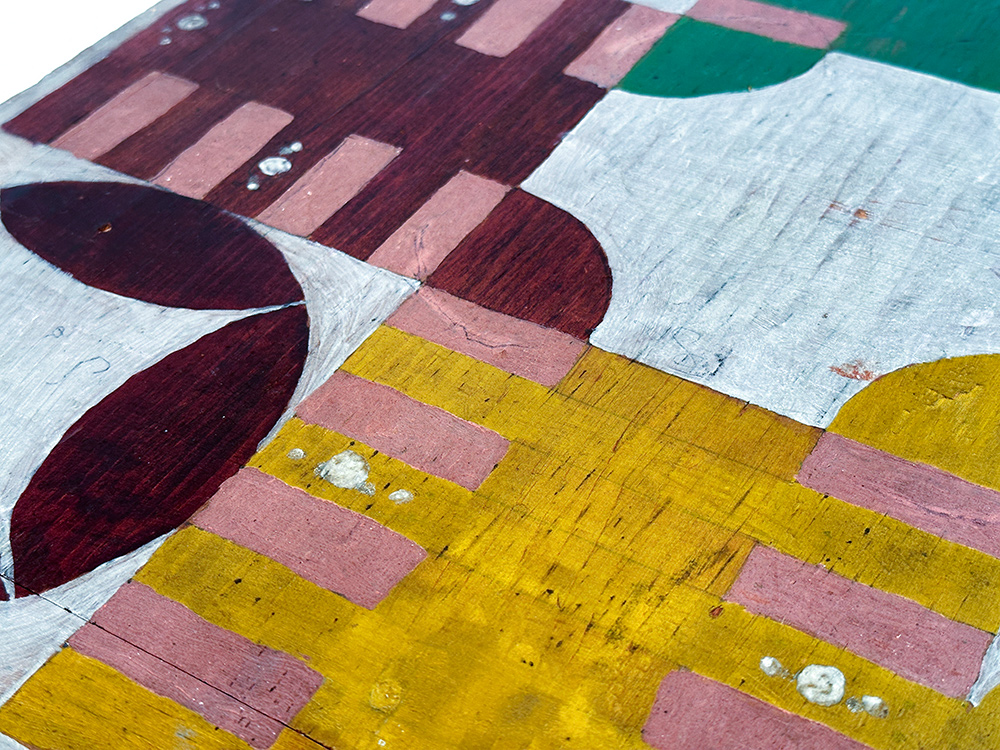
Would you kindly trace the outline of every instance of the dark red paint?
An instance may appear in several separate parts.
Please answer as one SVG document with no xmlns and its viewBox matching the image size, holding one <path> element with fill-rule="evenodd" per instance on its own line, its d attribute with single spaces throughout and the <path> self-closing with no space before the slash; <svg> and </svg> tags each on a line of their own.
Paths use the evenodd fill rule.
<svg viewBox="0 0 1000 750">
<path fill-rule="evenodd" d="M 84 283 L 117 294 L 160 305 L 200 309 L 246 309 L 302 301 L 302 291 L 278 249 L 238 219 L 206 203 L 148 187 L 119 183 L 58 182 L 29 184 L 5 189 L 0 193 L 0 213 L 4 226 L 18 242 Z"/>
<path fill-rule="evenodd" d="M 493 310 L 559 330 L 584 340 L 603 318 L 611 299 L 611 273 L 601 246 L 584 225 L 565 211 L 521 190 L 513 190 L 497 207 L 444 261 L 428 281 L 431 286 Z"/>
<path fill-rule="evenodd" d="M 38 470 L 12 512 L 11 542 L 17 583 L 26 591 L 39 592 L 58 586 L 179 526 L 248 460 L 287 405 L 300 376 L 307 351 L 309 329 L 307 312 L 301 304 L 232 323 L 135 375 L 89 411 L 68 430 Z"/>
</svg>

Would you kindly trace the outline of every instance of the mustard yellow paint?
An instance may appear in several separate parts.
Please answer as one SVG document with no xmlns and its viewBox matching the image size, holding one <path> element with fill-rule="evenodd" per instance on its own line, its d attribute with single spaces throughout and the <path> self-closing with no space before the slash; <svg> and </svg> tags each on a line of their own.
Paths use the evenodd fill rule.
<svg viewBox="0 0 1000 750">
<path fill-rule="evenodd" d="M 936 466 L 980 485 L 1000 489 L 1000 463 L 995 459 L 1000 453 L 1000 355 L 977 355 L 910 366 L 891 373 L 873 382 L 851 399 L 840 411 L 829 429 L 836 433 L 907 459 Z"/>
<path fill-rule="evenodd" d="M 100 662 L 83 656 L 67 648 L 58 653 L 35 674 L 12 699 L 0 708 L 0 731 L 19 741 L 43 750 L 148 750 L 152 748 L 176 750 L 249 750 L 250 746 L 227 732 L 219 730 L 195 713 L 166 698 L 155 695 Z M 295 750 L 294 746 L 285 744 L 284 750 Z"/>
<path fill-rule="evenodd" d="M 371 612 L 304 581 L 282 565 L 192 526 L 171 537 L 136 578 L 221 626 L 302 659 L 327 679 L 293 723 L 282 750 L 297 749 L 303 735 L 339 750 L 379 747 L 408 750 L 462 748 L 644 748 L 640 734 L 660 682 L 671 669 L 687 668 L 843 732 L 877 748 L 962 747 L 962 737 L 987 738 L 1000 706 L 992 696 L 976 711 L 795 629 L 746 612 L 723 599 L 752 548 L 758 542 L 917 602 L 978 628 L 996 628 L 1000 561 L 802 487 L 793 476 L 819 436 L 818 431 L 599 350 L 589 349 L 558 387 L 550 390 L 392 328 L 382 327 L 351 357 L 344 368 L 494 430 L 513 441 L 506 458 L 475 493 L 425 474 L 345 436 L 292 419 L 250 464 L 306 491 L 364 514 L 422 544 L 430 555 Z M 810 663 L 834 664 L 847 675 L 848 695 L 879 694 L 891 709 L 888 720 L 807 704 L 788 680 L 767 677 L 758 667 L 761 656 L 775 656 L 792 672 Z M 336 487 L 315 477 L 314 466 L 348 447 L 368 460 L 375 496 Z M 399 506 L 388 498 L 397 488 L 412 491 L 413 501 Z M 288 459 L 293 447 L 305 451 L 306 459 Z"/>
</svg>

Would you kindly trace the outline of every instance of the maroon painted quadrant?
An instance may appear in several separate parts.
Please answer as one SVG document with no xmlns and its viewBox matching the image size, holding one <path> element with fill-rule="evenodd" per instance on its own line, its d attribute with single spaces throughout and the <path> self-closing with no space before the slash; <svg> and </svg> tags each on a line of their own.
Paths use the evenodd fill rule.
<svg viewBox="0 0 1000 750">
<path fill-rule="evenodd" d="M 247 309 L 302 301 L 302 291 L 278 249 L 238 219 L 209 204 L 145 186 L 104 182 L 54 182 L 23 185 L 0 190 L 0 213 L 4 226 L 19 243 L 84 283 L 106 291 L 160 305 L 199 309 Z"/>
<path fill-rule="evenodd" d="M 135 375 L 89 411 L 69 429 L 43 463 L 13 509 L 11 533 L 15 576 L 20 596 L 26 591 L 40 592 L 58 586 L 179 526 L 246 462 L 286 407 L 300 376 L 307 351 L 309 327 L 305 306 L 294 306 L 233 322 Z"/>
</svg>

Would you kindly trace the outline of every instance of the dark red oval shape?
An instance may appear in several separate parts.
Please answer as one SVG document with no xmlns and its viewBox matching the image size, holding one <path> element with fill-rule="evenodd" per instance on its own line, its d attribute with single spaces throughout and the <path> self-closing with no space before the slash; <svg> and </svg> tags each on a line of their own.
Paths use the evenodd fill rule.
<svg viewBox="0 0 1000 750">
<path fill-rule="evenodd" d="M 586 226 L 567 212 L 518 188 L 510 192 L 480 225 L 469 234 L 428 279 L 429 285 L 498 312 L 562 331 L 585 340 L 601 321 L 610 304 L 612 284 L 611 271 L 602 247 Z"/>
<path fill-rule="evenodd" d="M 287 406 L 300 376 L 308 349 L 308 317 L 304 306 L 294 306 L 233 322 L 135 375 L 81 417 L 48 455 L 15 505 L 12 516 L 11 539 L 18 594 L 45 591 L 73 579 L 179 526 L 247 461 Z"/>
<path fill-rule="evenodd" d="M 280 252 L 271 243 L 236 218 L 207 203 L 141 185 L 105 182 L 52 182 L 21 185 L 0 190 L 0 218 L 11 235 L 24 246 L 81 281 L 96 288 L 159 305 L 199 309 L 245 309 L 285 304 L 303 300 L 302 291 Z"/>
</svg>

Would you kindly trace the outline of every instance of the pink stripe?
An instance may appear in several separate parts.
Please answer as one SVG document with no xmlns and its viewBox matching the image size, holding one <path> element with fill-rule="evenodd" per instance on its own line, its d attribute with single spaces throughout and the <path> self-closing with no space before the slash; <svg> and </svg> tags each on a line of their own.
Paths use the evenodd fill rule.
<svg viewBox="0 0 1000 750">
<path fill-rule="evenodd" d="M 864 585 L 765 547 L 757 547 L 752 552 L 726 599 L 740 604 L 748 610 L 782 622 L 872 661 L 904 677 L 952 697 L 965 697 L 977 677 L 982 659 L 991 640 L 990 634 L 962 623 L 955 622 L 908 599 Z"/>
<path fill-rule="evenodd" d="M 847 28 L 843 22 L 803 12 L 796 11 L 750 0 L 700 0 L 686 14 L 697 20 L 768 37 L 778 41 L 787 42 L 809 47 L 826 48 Z"/>
<path fill-rule="evenodd" d="M 1000 493 L 971 483 L 934 467 L 914 463 L 832 433 L 824 433 L 813 452 L 805 461 L 797 476 L 798 481 L 805 486 L 836 498 L 886 515 L 948 540 L 956 542 L 1000 558 Z"/>
<path fill-rule="evenodd" d="M 194 711 L 213 724 L 245 741 L 252 747 L 264 750 L 271 747 L 284 727 L 281 723 L 238 701 L 199 679 L 138 648 L 132 646 L 120 638 L 98 627 L 88 623 L 71 638 L 69 643 L 77 652 L 100 661 L 117 670 L 130 679 L 149 690 Z"/>
<path fill-rule="evenodd" d="M 195 198 L 202 198 L 224 179 L 251 158 L 293 120 L 293 116 L 280 110 L 255 102 L 250 102 L 241 106 L 226 118 L 212 127 L 200 140 L 177 156 L 172 163 L 153 179 L 154 183 L 170 189 L 176 193 Z"/>
<path fill-rule="evenodd" d="M 254 469 L 246 468 L 224 483 L 206 506 L 192 518 L 193 524 L 279 562 L 302 577 L 355 603 L 370 609 L 375 607 L 401 579 L 411 572 L 426 556 L 426 552 L 413 542 L 380 524 L 334 503 L 317 498 Z"/>
<path fill-rule="evenodd" d="M 414 21 L 433 6 L 438 0 L 372 0 L 358 11 L 356 15 L 370 21 L 402 29 L 406 28 Z"/>
<path fill-rule="evenodd" d="M 386 322 L 392 326 L 472 357 L 508 372 L 550 387 L 558 384 L 583 352 L 585 344 L 569 335 L 487 309 L 440 291 L 425 287 L 409 298 Z"/>
<path fill-rule="evenodd" d="M 343 371 L 338 371 L 299 407 L 298 414 L 302 419 L 345 434 L 418 469 L 473 490 L 479 486 L 506 454 L 510 442 L 494 432 L 461 419 L 441 409 L 423 404 L 389 387 L 366 380 Z"/>
<path fill-rule="evenodd" d="M 308 236 L 348 202 L 374 177 L 401 152 L 400 148 L 352 134 L 334 150 L 314 166 L 279 198 L 256 217 L 260 221 L 292 234 Z"/>
<path fill-rule="evenodd" d="M 603 30 L 590 46 L 565 69 L 565 74 L 609 88 L 618 83 L 624 76 L 680 16 L 639 5 L 633 5 Z"/>
<path fill-rule="evenodd" d="M 72 638 L 69 644 L 84 654 L 100 659 L 158 694 L 174 699 L 258 747 L 270 747 L 284 723 L 289 722 L 308 701 L 321 683 L 323 677 L 291 656 L 257 644 L 206 621 L 182 605 L 160 595 L 146 586 L 132 581 L 124 586 L 92 617 L 92 622 Z"/>
<path fill-rule="evenodd" d="M 821 724 L 787 712 L 728 686 L 688 671 L 676 671 L 668 674 L 661 684 L 648 720 L 643 730 L 643 741 L 661 750 L 845 750 L 862 750 L 865 746 Z"/>
<path fill-rule="evenodd" d="M 439 190 L 369 257 L 368 262 L 403 275 L 423 280 L 430 276 L 447 255 L 461 242 L 464 237 L 483 221 L 509 190 L 505 185 L 461 171 Z"/>
<path fill-rule="evenodd" d="M 195 91 L 198 84 L 167 74 L 152 72 L 129 86 L 52 142 L 52 146 L 69 151 L 79 158 L 94 159 L 105 153 L 156 120 Z"/>
<path fill-rule="evenodd" d="M 565 1 L 563 0 L 496 0 L 490 8 L 457 40 L 457 44 L 491 56 L 502 57 L 513 51 Z"/>
</svg>

